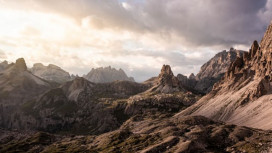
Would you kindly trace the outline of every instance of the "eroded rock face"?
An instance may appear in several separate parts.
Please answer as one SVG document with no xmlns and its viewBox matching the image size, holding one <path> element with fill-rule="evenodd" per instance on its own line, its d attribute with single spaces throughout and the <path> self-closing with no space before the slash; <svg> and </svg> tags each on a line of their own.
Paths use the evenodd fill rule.
<svg viewBox="0 0 272 153">
<path fill-rule="evenodd" d="M 259 85 L 256 89 L 258 94 L 255 94 L 257 98 L 261 96 L 270 92 L 270 84 L 272 76 L 271 71 L 272 73 L 272 44 L 271 46 L 272 38 L 271 36 L 272 32 L 272 25 L 270 25 L 267 30 L 262 40 L 260 46 L 256 40 L 253 43 L 250 50 L 249 49 L 249 53 L 245 53 L 242 57 L 237 58 L 231 65 L 228 70 L 223 81 L 220 82 L 213 90 L 217 90 L 222 87 L 227 86 L 231 88 L 243 87 L 244 86 L 246 81 L 259 80 Z M 229 82 L 227 83 L 222 83 L 224 82 Z"/>
<path fill-rule="evenodd" d="M 177 78 L 174 75 L 172 71 L 170 66 L 168 65 L 163 65 L 162 70 L 161 68 L 161 73 L 159 75 L 159 83 L 160 85 L 164 85 L 164 86 L 166 85 L 174 87 L 178 87 L 179 86 L 179 82 Z"/>
<path fill-rule="evenodd" d="M 185 114 L 202 115 L 214 119 L 241 125 L 265 129 L 272 129 L 272 123 L 270 117 L 272 114 L 272 106 L 270 102 L 271 98 L 272 59 L 272 44 L 271 46 L 272 38 L 271 36 L 272 32 L 272 25 L 270 25 L 267 30 L 260 44 L 256 41 L 253 42 L 251 49 L 242 56 L 237 58 L 230 66 L 225 74 L 223 79 L 214 85 L 212 92 L 198 101 L 197 103 L 179 114 Z"/>
<path fill-rule="evenodd" d="M 134 82 L 134 78 L 130 77 L 127 76 L 125 72 L 121 69 L 117 70 L 115 68 L 111 68 L 110 66 L 108 67 L 104 67 L 106 68 L 100 67 L 102 68 L 93 69 L 85 76 L 83 77 L 85 78 L 91 82 L 98 83 L 106 83 L 116 81 L 130 81 Z"/>
<path fill-rule="evenodd" d="M 18 60 L 17 58 L 15 65 L 14 65 L 18 71 L 26 71 L 27 69 L 27 67 L 24 59 L 23 58 L 19 58 Z"/>
<path fill-rule="evenodd" d="M 59 67 L 55 65 L 51 64 L 47 65 L 49 66 L 44 66 L 44 65 L 40 63 L 37 63 L 33 65 L 33 66 L 30 70 L 33 74 L 42 78 L 46 80 L 53 81 L 59 83 L 63 83 L 71 80 L 72 79 L 69 73 L 65 71 Z"/>
<path fill-rule="evenodd" d="M 210 60 L 202 66 L 200 72 L 196 75 L 196 79 L 199 80 L 206 78 L 216 78 L 222 74 L 224 74 L 228 69 L 228 68 L 233 61 L 238 57 L 240 57 L 243 55 L 244 51 L 238 50 L 232 48 L 228 51 L 224 51 L 217 54 Z"/>
<path fill-rule="evenodd" d="M 182 87 L 180 83 L 180 82 L 177 77 L 175 77 L 172 71 L 170 66 L 168 65 L 163 65 L 161 72 L 158 77 L 153 79 L 153 83 L 150 83 L 154 85 L 154 86 L 149 90 L 153 92 L 164 93 L 171 93 L 181 91 L 185 91 Z"/>
<path fill-rule="evenodd" d="M 189 78 L 182 77 L 180 74 L 177 76 L 179 80 L 183 83 L 183 85 L 187 87 L 195 90 L 201 93 L 205 94 L 211 91 L 215 83 L 221 80 L 225 73 L 226 72 L 227 72 L 229 67 L 234 60 L 238 57 L 242 57 L 244 51 L 238 50 L 232 48 L 228 51 L 223 51 L 215 55 L 215 56 L 202 66 L 200 71 L 196 76 L 193 74 L 190 75 Z"/>
</svg>

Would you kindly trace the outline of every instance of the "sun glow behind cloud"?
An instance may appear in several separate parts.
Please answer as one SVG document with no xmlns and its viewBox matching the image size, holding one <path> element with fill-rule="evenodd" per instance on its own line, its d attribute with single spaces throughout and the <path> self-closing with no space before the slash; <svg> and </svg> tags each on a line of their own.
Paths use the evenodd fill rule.
<svg viewBox="0 0 272 153">
<path fill-rule="evenodd" d="M 123 63 L 129 71 L 146 66 L 157 68 L 159 68 L 165 60 L 158 57 L 154 58 L 150 56 L 146 56 L 139 54 L 131 54 L 132 51 L 143 47 L 142 42 L 149 42 L 144 44 L 145 46 L 149 46 L 157 42 L 150 41 L 146 38 L 127 31 L 118 30 L 118 31 L 105 27 L 101 27 L 98 21 L 90 17 L 85 17 L 79 22 L 73 19 L 57 14 L 21 10 L 1 9 L 0 14 L 1 21 L 0 24 L 0 43 L 0 47 L 8 55 L 7 58 L 2 60 L 14 61 L 19 57 L 25 57 L 30 67 L 33 63 L 40 62 L 47 64 L 52 63 L 59 65 L 75 73 L 86 73 L 93 67 L 106 66 L 112 64 L 118 63 L 121 68 Z M 125 48 L 126 53 L 123 53 Z"/>
</svg>

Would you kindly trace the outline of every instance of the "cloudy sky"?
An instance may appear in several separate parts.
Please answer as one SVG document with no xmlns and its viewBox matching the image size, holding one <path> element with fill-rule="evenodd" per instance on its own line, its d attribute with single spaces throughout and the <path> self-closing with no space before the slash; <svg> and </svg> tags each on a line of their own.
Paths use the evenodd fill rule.
<svg viewBox="0 0 272 153">
<path fill-rule="evenodd" d="M 24 57 L 29 67 L 34 63 L 55 64 L 72 73 L 81 75 L 86 73 L 92 68 L 111 65 L 113 67 L 124 69 L 129 76 L 135 77 L 137 81 L 142 81 L 158 74 L 163 64 L 170 64 L 175 74 L 181 73 L 186 75 L 198 72 L 200 67 L 204 63 L 218 52 L 223 50 L 227 50 L 231 47 L 247 50 L 253 40 L 260 40 L 272 18 L 272 0 L 0 0 L 0 61 L 6 60 L 13 61 L 20 57 Z"/>
</svg>

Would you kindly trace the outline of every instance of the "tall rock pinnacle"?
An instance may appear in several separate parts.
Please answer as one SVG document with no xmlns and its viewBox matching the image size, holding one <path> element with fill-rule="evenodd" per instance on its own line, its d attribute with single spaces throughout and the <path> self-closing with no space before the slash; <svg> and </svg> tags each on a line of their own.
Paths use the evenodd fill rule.
<svg viewBox="0 0 272 153">
<path fill-rule="evenodd" d="M 265 34 L 260 44 L 262 52 L 264 53 L 267 52 L 272 52 L 272 21 L 271 23 L 267 29 Z"/>
<path fill-rule="evenodd" d="M 151 89 L 152 92 L 169 93 L 171 93 L 183 90 L 180 86 L 179 81 L 174 75 L 172 71 L 170 66 L 168 65 L 163 65 L 161 72 L 157 78 L 157 80 L 155 84 Z"/>
<path fill-rule="evenodd" d="M 15 66 L 18 70 L 22 71 L 26 71 L 27 69 L 27 68 L 24 58 L 20 58 L 16 60 Z"/>
<path fill-rule="evenodd" d="M 175 77 L 172 71 L 170 66 L 168 65 L 163 65 L 162 70 L 161 68 L 161 73 L 159 75 L 159 83 L 163 85 L 167 85 L 175 87 L 178 87 L 179 83 L 178 79 Z"/>
</svg>

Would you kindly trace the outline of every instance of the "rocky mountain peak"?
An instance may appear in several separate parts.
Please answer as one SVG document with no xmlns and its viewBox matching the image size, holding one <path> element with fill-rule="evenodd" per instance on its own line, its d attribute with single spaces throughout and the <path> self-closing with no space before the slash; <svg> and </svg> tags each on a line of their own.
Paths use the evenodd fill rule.
<svg viewBox="0 0 272 153">
<path fill-rule="evenodd" d="M 32 66 L 35 67 L 43 67 L 45 66 L 41 63 L 36 63 Z"/>
<path fill-rule="evenodd" d="M 149 90 L 153 92 L 166 93 L 171 93 L 179 91 L 183 91 L 184 90 L 180 85 L 180 83 L 183 81 L 179 81 L 177 77 L 176 78 L 173 73 L 170 66 L 168 65 L 163 65 L 161 72 L 158 77 L 154 78 L 156 79 L 151 79 L 153 82 L 154 80 L 153 87 Z M 186 76 L 180 75 L 178 77 L 187 78 Z"/>
<path fill-rule="evenodd" d="M 256 87 L 252 88 L 253 90 L 247 93 L 248 97 L 244 98 L 241 103 L 244 103 L 248 101 L 252 101 L 266 94 L 271 92 L 272 86 L 271 88 L 270 82 L 272 79 L 272 73 L 271 75 L 272 67 L 272 25 L 270 25 L 267 30 L 260 44 L 255 40 L 252 44 L 249 52 L 245 52 L 242 57 L 237 57 L 228 69 L 227 73 L 225 74 L 225 78 L 214 86 L 214 91 L 218 91 L 224 89 L 233 90 L 243 88 L 251 82 L 256 83 Z"/>
<path fill-rule="evenodd" d="M 242 57 L 243 53 L 245 53 L 245 51 L 235 49 L 232 47 L 228 50 L 230 51 L 224 50 L 218 53 L 212 58 L 202 66 L 199 72 L 196 76 L 192 73 L 188 78 L 181 75 L 176 76 L 182 84 L 184 86 L 188 88 L 193 89 L 201 93 L 207 93 L 211 91 L 215 83 L 221 80 L 221 79 L 228 70 L 229 67 L 234 60 L 238 57 Z"/>
<path fill-rule="evenodd" d="M 63 83 L 68 81 L 71 80 L 70 74 L 64 70 L 62 69 L 58 66 L 51 64 L 50 64 L 47 66 L 46 66 L 41 63 L 35 63 L 31 69 L 30 70 L 33 74 L 42 78 L 46 80 L 47 80 L 59 83 Z"/>
<path fill-rule="evenodd" d="M 212 119 L 219 120 L 233 124 L 235 124 L 257 128 L 266 129 L 271 129 L 272 127 L 271 117 L 272 113 L 271 101 L 272 85 L 271 86 L 272 78 L 272 25 L 270 25 L 267 30 L 259 46 L 258 41 L 254 41 L 249 51 L 244 53 L 243 56 L 238 57 L 232 63 L 229 68 L 223 79 L 215 84 L 212 91 L 187 110 L 182 113 L 183 114 L 188 112 L 193 115 L 200 115 L 208 117 Z M 206 111 L 211 110 L 213 111 Z"/>
<path fill-rule="evenodd" d="M 96 68 L 97 69 L 92 68 L 90 72 L 86 75 L 82 76 L 86 79 L 91 82 L 98 83 L 105 83 L 117 81 L 117 80 L 122 81 L 130 81 L 134 82 L 134 79 L 132 77 L 128 77 L 125 72 L 121 69 L 118 70 L 118 69 L 113 68 L 110 66 L 106 67 L 104 67 Z"/>
<path fill-rule="evenodd" d="M 253 77 L 263 78 L 267 79 L 271 81 L 272 76 L 270 72 L 272 71 L 272 56 L 271 58 L 272 52 L 272 25 L 270 25 L 267 30 L 260 44 L 260 46 L 256 40 L 255 40 L 252 45 L 250 51 L 249 49 L 249 53 L 245 53 L 242 57 L 237 58 L 231 65 L 229 68 L 227 75 L 226 73 L 226 78 L 231 80 L 232 79 L 240 79 L 240 82 L 247 80 L 249 78 L 255 78 Z"/>
<path fill-rule="evenodd" d="M 268 27 L 264 36 L 260 44 L 261 48 L 263 53 L 268 52 L 272 52 L 272 21 L 271 23 Z"/>
<path fill-rule="evenodd" d="M 166 76 L 164 75 L 174 76 L 172 71 L 170 65 L 163 65 L 163 68 L 162 66 L 161 72 L 159 76 Z"/>
<path fill-rule="evenodd" d="M 16 60 L 15 66 L 18 70 L 25 71 L 27 70 L 27 68 L 24 58 L 20 58 Z"/>
<path fill-rule="evenodd" d="M 159 75 L 159 83 L 163 85 L 169 85 L 175 87 L 176 87 L 180 84 L 177 83 L 179 82 L 177 78 L 174 75 L 172 71 L 170 66 L 168 65 L 163 65 L 162 70 L 161 68 L 161 73 Z"/>
<path fill-rule="evenodd" d="M 237 50 L 232 48 L 228 51 L 223 50 L 225 51 L 220 52 L 217 54 L 210 60 L 202 66 L 200 71 L 197 75 L 196 78 L 197 80 L 201 80 L 207 78 L 217 78 L 221 75 L 225 73 L 230 65 L 237 57 L 241 57 L 244 52 L 245 51 Z"/>
<path fill-rule="evenodd" d="M 195 79 L 196 75 L 195 77 L 194 73 L 191 73 L 189 77 L 189 79 Z"/>
<path fill-rule="evenodd" d="M 58 69 L 62 69 L 58 66 L 53 64 L 49 64 L 48 66 L 49 68 Z"/>
<path fill-rule="evenodd" d="M 259 48 L 259 45 L 257 41 L 255 40 L 251 46 L 251 48 L 249 52 L 250 53 L 250 57 L 253 58 L 254 57 L 256 53 Z"/>
</svg>

